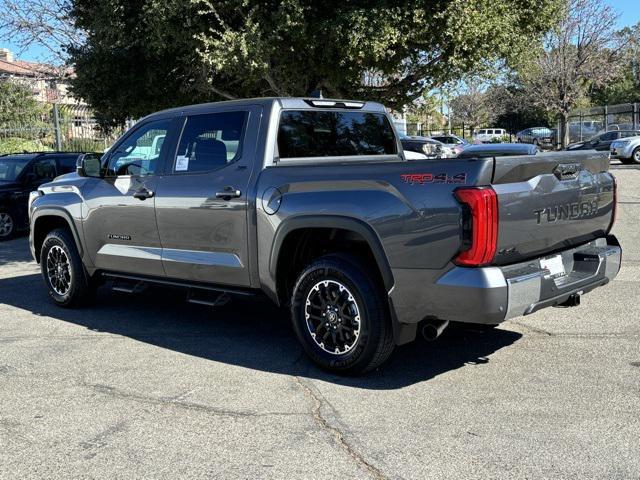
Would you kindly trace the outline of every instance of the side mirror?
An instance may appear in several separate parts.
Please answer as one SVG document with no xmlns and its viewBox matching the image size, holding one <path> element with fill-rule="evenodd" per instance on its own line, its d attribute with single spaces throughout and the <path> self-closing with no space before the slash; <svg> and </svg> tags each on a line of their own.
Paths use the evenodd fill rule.
<svg viewBox="0 0 640 480">
<path fill-rule="evenodd" d="M 76 169 L 78 176 L 100 178 L 102 177 L 101 170 L 101 164 L 100 155 L 93 153 L 89 153 L 81 155 L 77 162 Z"/>
</svg>

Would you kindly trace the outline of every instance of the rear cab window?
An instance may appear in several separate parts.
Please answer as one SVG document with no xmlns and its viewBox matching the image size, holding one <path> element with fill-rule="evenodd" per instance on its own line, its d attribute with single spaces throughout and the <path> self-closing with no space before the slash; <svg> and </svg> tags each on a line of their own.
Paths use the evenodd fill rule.
<svg viewBox="0 0 640 480">
<path fill-rule="evenodd" d="M 321 110 L 285 110 L 281 113 L 277 136 L 278 158 L 283 159 L 299 159 L 345 157 L 367 157 L 397 155 L 398 151 L 394 131 L 385 114 L 376 112 Z"/>
</svg>

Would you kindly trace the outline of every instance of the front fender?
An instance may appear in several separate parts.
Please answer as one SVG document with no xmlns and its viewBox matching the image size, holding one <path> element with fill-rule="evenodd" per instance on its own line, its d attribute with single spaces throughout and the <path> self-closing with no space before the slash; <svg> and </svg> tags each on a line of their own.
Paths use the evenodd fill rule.
<svg viewBox="0 0 640 480">
<path fill-rule="evenodd" d="M 80 220 L 76 221 L 68 210 L 61 206 L 55 205 L 33 205 L 30 218 L 30 228 L 29 242 L 32 255 L 37 262 L 39 262 L 39 251 L 44 237 L 41 233 L 41 229 L 46 227 L 52 223 L 45 220 L 54 218 L 58 220 L 57 225 L 61 220 L 68 227 L 72 234 L 80 255 L 83 259 L 85 258 L 82 238 L 78 229 L 81 228 Z"/>
</svg>

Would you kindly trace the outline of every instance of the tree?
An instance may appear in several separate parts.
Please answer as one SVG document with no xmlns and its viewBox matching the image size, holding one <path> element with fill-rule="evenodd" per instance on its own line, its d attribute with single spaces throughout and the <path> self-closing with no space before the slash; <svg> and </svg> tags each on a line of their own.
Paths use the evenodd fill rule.
<svg viewBox="0 0 640 480">
<path fill-rule="evenodd" d="M 494 84 L 489 87 L 486 92 L 486 101 L 489 106 L 493 120 L 493 125 L 504 128 L 513 133 L 529 127 L 550 126 L 554 121 L 546 110 L 540 106 L 536 104 L 523 86 L 519 84 L 516 76 L 510 76 L 502 83 Z"/>
<path fill-rule="evenodd" d="M 618 74 L 613 80 L 604 85 L 594 87 L 589 95 L 592 104 L 597 105 L 607 105 L 640 102 L 640 22 L 633 27 L 627 27 L 617 33 L 623 46 L 620 52 L 619 64 L 620 66 Z"/>
<path fill-rule="evenodd" d="M 71 10 L 71 0 L 0 0 L 0 10 L 3 14 L 0 18 L 0 37 L 9 38 L 23 50 L 35 45 L 43 48 L 46 52 L 45 59 L 57 65 L 64 65 L 68 59 L 67 46 L 78 46 L 84 43 L 84 32 L 76 27 L 69 14 Z M 64 74 L 64 68 L 60 74 Z"/>
<path fill-rule="evenodd" d="M 70 49 L 77 75 L 73 84 L 76 95 L 85 99 L 102 113 L 107 121 L 118 123 L 129 117 L 136 117 L 157 109 L 181 104 L 226 98 L 271 95 L 306 95 L 315 90 L 322 90 L 326 96 L 353 97 L 376 99 L 398 109 L 433 88 L 468 73 L 481 70 L 499 59 L 510 61 L 544 33 L 557 15 L 560 0 L 462 0 L 422 2 L 404 0 L 321 2 L 309 0 L 268 0 L 260 3 L 243 0 L 169 0 L 162 2 L 132 2 L 128 0 L 74 0 L 72 14 L 77 27 L 86 32 L 86 43 Z M 367 74 L 381 80 L 366 85 L 363 80 Z"/>
<path fill-rule="evenodd" d="M 45 108 L 34 99 L 31 89 L 26 85 L 9 81 L 0 81 L 0 130 L 2 134 L 0 140 L 0 154 L 28 151 L 36 151 L 45 149 L 40 140 L 47 130 L 47 126 L 43 119 Z"/>
<path fill-rule="evenodd" d="M 488 125 L 493 120 L 493 113 L 490 109 L 486 93 L 482 91 L 475 85 L 471 85 L 462 93 L 453 98 L 450 103 L 450 107 L 452 118 L 458 122 L 462 122 L 471 129 L 471 134 L 477 126 Z"/>
<path fill-rule="evenodd" d="M 440 99 L 426 92 L 420 97 L 407 106 L 406 111 L 406 115 L 407 121 L 411 124 L 421 124 L 424 131 L 429 131 L 435 128 L 439 131 L 446 120 L 440 110 L 441 104 Z"/>
<path fill-rule="evenodd" d="M 619 66 L 620 38 L 615 35 L 614 27 L 616 16 L 612 9 L 601 0 L 565 0 L 564 12 L 559 23 L 551 29 L 544 39 L 542 48 L 519 67 L 519 74 L 533 103 L 560 117 L 562 146 L 566 146 L 569 141 L 568 121 L 570 112 L 582 101 L 586 98 L 590 89 L 604 86 L 609 81 L 615 77 Z"/>
<path fill-rule="evenodd" d="M 0 81 L 0 128 L 7 130 L 16 130 L 16 132 L 27 127 L 33 127 L 42 124 L 42 116 L 44 113 L 44 107 L 36 101 L 30 88 L 26 85 L 9 81 Z M 27 134 L 30 132 L 23 132 Z"/>
</svg>

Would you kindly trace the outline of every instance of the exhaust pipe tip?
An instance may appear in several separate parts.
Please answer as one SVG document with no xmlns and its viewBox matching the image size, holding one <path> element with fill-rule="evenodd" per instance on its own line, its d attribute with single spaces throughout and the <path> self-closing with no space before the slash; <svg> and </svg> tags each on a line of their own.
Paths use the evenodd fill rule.
<svg viewBox="0 0 640 480">
<path fill-rule="evenodd" d="M 439 337 L 449 324 L 449 320 L 429 320 L 424 323 L 421 328 L 421 333 L 423 337 L 426 341 L 435 341 Z"/>
</svg>

